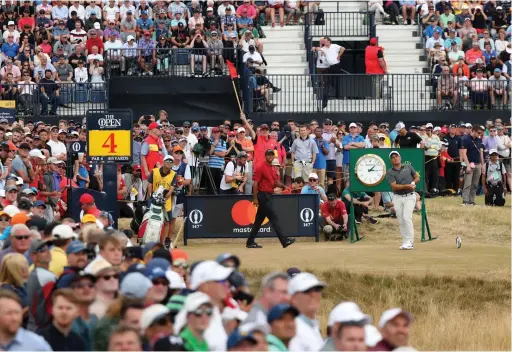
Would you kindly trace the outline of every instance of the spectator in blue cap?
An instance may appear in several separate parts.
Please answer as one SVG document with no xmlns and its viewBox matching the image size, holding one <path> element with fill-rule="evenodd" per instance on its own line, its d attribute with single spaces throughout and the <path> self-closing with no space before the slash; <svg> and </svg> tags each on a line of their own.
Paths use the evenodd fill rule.
<svg viewBox="0 0 512 352">
<path fill-rule="evenodd" d="M 144 275 L 151 280 L 153 286 L 148 293 L 148 298 L 156 303 L 161 303 L 165 304 L 170 297 L 169 286 L 169 281 L 166 276 L 166 271 L 171 268 L 170 262 L 165 259 L 161 258 L 155 258 L 148 262 Z"/>
<path fill-rule="evenodd" d="M 45 213 L 46 205 L 42 200 L 36 200 L 32 205 L 31 211 L 33 215 L 43 218 Z"/>
<path fill-rule="evenodd" d="M 269 351 L 287 351 L 290 341 L 296 334 L 296 329 L 295 318 L 299 315 L 299 311 L 294 307 L 288 304 L 278 304 L 270 309 L 267 319 L 271 329 L 271 333 L 267 335 L 267 341 L 269 345 Z"/>
<path fill-rule="evenodd" d="M 126 275 L 123 279 L 120 284 L 120 293 L 125 297 L 133 299 L 146 299 L 148 293 L 152 286 L 153 286 L 151 280 L 139 272 L 133 272 Z"/>
<path fill-rule="evenodd" d="M 67 262 L 67 266 L 64 267 L 64 270 L 57 283 L 57 288 L 65 288 L 71 286 L 71 280 L 75 279 L 76 274 L 83 270 L 87 265 L 88 261 L 87 252 L 87 248 L 85 244 L 80 241 L 76 240 L 72 241 L 66 250 Z"/>
<path fill-rule="evenodd" d="M 233 268 L 236 270 L 238 270 L 240 266 L 240 260 L 237 256 L 230 253 L 221 253 L 216 259 L 217 263 L 218 263 L 224 266 L 224 267 Z"/>
<path fill-rule="evenodd" d="M 250 350 L 257 344 L 257 340 L 251 334 L 247 334 L 241 333 L 238 328 L 229 335 L 227 345 L 228 351 L 239 351 Z"/>
</svg>

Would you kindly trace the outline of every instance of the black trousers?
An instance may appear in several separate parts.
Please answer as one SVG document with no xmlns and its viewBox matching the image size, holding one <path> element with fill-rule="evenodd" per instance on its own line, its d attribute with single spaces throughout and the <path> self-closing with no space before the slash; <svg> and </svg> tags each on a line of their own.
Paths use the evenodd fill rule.
<svg viewBox="0 0 512 352">
<path fill-rule="evenodd" d="M 448 189 L 452 189 L 456 191 L 458 190 L 459 186 L 459 179 L 460 163 L 446 163 L 445 166 L 445 188 Z"/>
<path fill-rule="evenodd" d="M 425 180 L 427 191 L 429 191 L 434 188 L 438 189 L 439 177 L 439 162 L 437 157 L 425 156 Z"/>
<path fill-rule="evenodd" d="M 368 214 L 369 208 L 360 204 L 354 204 L 354 219 L 360 222 L 362 218 L 363 214 Z M 349 205 L 346 204 L 347 213 L 350 215 L 350 203 L 347 204 Z"/>
<path fill-rule="evenodd" d="M 273 204 L 272 194 L 264 192 L 258 192 L 258 199 L 259 205 L 256 216 L 254 224 L 250 234 L 247 240 L 247 244 L 251 244 L 254 243 L 265 217 L 269 219 L 271 225 L 276 233 L 281 244 L 283 245 L 286 243 L 287 239 L 283 232 Z"/>
<path fill-rule="evenodd" d="M 486 205 L 497 206 L 505 206 L 504 189 L 502 184 L 499 184 L 495 186 L 489 185 L 487 185 L 487 190 L 488 194 L 486 195 L 485 196 L 485 203 Z"/>
<path fill-rule="evenodd" d="M 208 167 L 211 173 L 213 181 L 213 186 L 210 180 L 208 178 L 208 194 L 212 195 L 216 194 L 215 193 L 214 189 L 218 190 L 220 186 L 220 184 L 222 177 L 222 172 L 221 168 L 218 168 Z"/>
</svg>

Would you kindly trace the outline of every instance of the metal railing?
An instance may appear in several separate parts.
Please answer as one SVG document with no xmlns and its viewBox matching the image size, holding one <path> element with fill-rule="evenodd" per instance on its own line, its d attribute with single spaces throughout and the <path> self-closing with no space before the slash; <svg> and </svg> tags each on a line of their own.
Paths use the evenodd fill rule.
<svg viewBox="0 0 512 352">
<path fill-rule="evenodd" d="M 89 109 L 106 109 L 108 106 L 107 84 L 105 82 L 83 83 L 56 82 L 59 88 L 59 93 L 50 93 L 54 90 L 49 88 L 47 84 L 40 84 L 34 83 L 28 84 L 21 82 L 12 85 L 4 84 L 4 93 L 1 99 L 8 100 L 16 100 L 15 112 L 17 117 L 42 117 L 55 115 L 66 117 L 78 117 L 83 118 Z"/>
<path fill-rule="evenodd" d="M 193 76 L 211 77 L 229 75 L 229 72 L 226 60 L 232 61 L 237 70 L 245 52 L 238 48 L 178 48 L 158 49 L 154 49 L 112 49 L 105 51 L 104 56 L 106 63 L 106 71 L 107 77 L 118 76 Z"/>
<path fill-rule="evenodd" d="M 324 23 L 322 26 L 315 23 L 316 16 L 315 15 L 312 21 L 305 21 L 305 31 L 309 37 L 319 38 L 322 37 L 369 37 L 372 30 L 372 14 L 366 11 L 362 12 L 344 12 L 340 13 L 334 12 L 323 12 Z"/>
<path fill-rule="evenodd" d="M 265 76 L 261 75 L 252 76 L 247 80 L 251 97 L 249 111 L 261 113 L 338 113 L 342 112 L 363 113 L 386 112 L 423 112 L 457 110 L 463 111 L 472 110 L 498 110 L 509 109 L 510 101 L 509 96 L 505 97 L 510 91 L 510 84 L 505 81 L 494 82 L 488 81 L 471 82 L 463 81 L 456 82 L 446 95 L 438 96 L 438 77 L 431 74 L 393 74 L 383 75 L 345 74 L 331 75 L 327 74 L 293 75 L 270 74 Z M 483 92 L 479 93 L 474 90 L 477 86 L 485 87 Z M 495 92 L 495 88 L 501 88 L 500 97 Z"/>
<path fill-rule="evenodd" d="M 344 12 L 340 13 L 332 12 L 323 12 L 325 25 L 317 25 L 314 16 L 312 20 L 306 20 L 304 23 L 304 41 L 306 50 L 308 54 L 307 59 L 310 73 L 315 73 L 315 64 L 314 55 L 311 51 L 313 45 L 313 41 L 323 37 L 337 38 L 341 37 L 358 38 L 369 38 L 375 36 L 375 14 L 367 11 L 362 11 L 358 12 Z"/>
</svg>

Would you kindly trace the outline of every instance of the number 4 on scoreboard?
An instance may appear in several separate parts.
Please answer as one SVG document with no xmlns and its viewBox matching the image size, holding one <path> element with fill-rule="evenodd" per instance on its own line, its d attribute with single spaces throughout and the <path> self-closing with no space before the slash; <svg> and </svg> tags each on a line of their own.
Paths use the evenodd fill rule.
<svg viewBox="0 0 512 352">
<path fill-rule="evenodd" d="M 114 133 L 111 133 L 107 138 L 103 144 L 102 143 L 102 148 L 106 148 L 109 149 L 109 153 L 116 153 L 116 148 L 118 147 L 115 143 L 115 138 Z"/>
</svg>

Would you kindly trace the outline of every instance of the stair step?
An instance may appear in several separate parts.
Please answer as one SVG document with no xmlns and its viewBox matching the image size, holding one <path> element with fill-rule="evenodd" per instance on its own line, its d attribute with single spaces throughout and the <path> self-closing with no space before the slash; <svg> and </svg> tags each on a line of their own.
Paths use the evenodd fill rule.
<svg viewBox="0 0 512 352">
<path fill-rule="evenodd" d="M 264 54 L 266 55 L 268 51 L 277 50 L 282 54 L 284 52 L 288 53 L 288 51 L 298 51 L 305 50 L 305 45 L 302 41 L 298 43 L 280 42 L 281 43 L 275 42 L 268 42 L 266 39 L 262 41 L 264 44 Z"/>
</svg>

